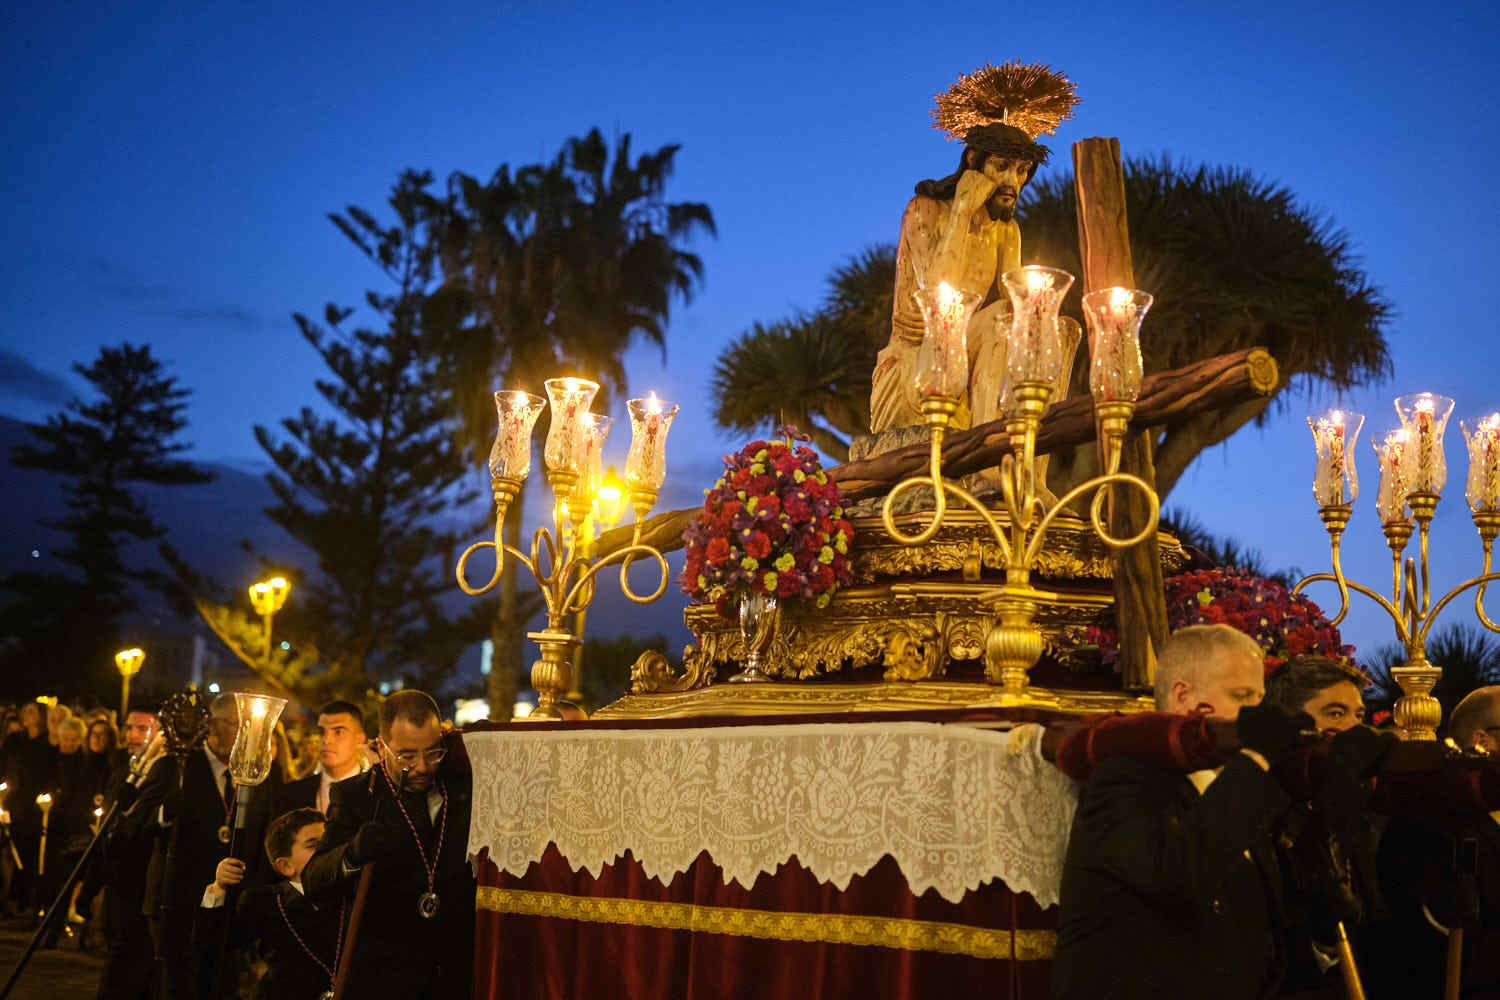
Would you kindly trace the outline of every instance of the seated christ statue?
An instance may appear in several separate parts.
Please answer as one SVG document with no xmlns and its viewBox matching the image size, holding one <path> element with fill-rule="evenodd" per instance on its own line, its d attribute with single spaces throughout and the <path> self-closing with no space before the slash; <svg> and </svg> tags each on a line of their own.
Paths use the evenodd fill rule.
<svg viewBox="0 0 1500 1000">
<path fill-rule="evenodd" d="M 1021 234 L 1014 217 L 1020 192 L 1048 151 L 1015 126 L 996 123 L 971 128 L 965 136 L 965 147 L 957 170 L 947 177 L 920 182 L 903 215 L 897 254 L 891 337 L 887 346 L 880 351 L 874 371 L 871 401 L 871 433 L 923 423 L 916 385 L 918 351 L 924 335 L 923 319 L 913 292 L 941 281 L 984 297 L 968 328 L 969 388 L 952 425 L 966 428 L 998 418 L 1006 358 L 1005 328 L 997 321 L 1009 315 L 1010 307 L 999 281 L 1000 275 L 1021 266 Z"/>
</svg>

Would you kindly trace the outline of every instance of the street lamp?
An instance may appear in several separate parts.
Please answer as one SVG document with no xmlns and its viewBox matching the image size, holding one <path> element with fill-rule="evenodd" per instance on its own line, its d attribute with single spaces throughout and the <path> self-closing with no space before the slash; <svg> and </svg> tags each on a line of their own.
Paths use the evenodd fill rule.
<svg viewBox="0 0 1500 1000">
<path fill-rule="evenodd" d="M 290 583 L 283 576 L 276 576 L 256 583 L 247 588 L 253 608 L 262 617 L 264 626 L 264 659 L 269 664 L 272 647 L 272 626 L 274 616 L 284 605 L 290 590 Z"/>
<path fill-rule="evenodd" d="M 114 657 L 115 663 L 122 677 L 122 689 L 120 713 L 120 719 L 122 727 L 128 711 L 129 692 L 131 679 L 142 667 L 145 657 L 144 651 L 138 647 L 119 650 Z"/>
</svg>

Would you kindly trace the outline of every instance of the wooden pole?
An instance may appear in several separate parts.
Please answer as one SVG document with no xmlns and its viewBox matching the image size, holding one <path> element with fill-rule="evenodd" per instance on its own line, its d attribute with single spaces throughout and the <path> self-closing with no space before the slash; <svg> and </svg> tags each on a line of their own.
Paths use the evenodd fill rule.
<svg viewBox="0 0 1500 1000">
<path fill-rule="evenodd" d="M 1084 293 L 1114 286 L 1136 288 L 1130 248 L 1123 173 L 1119 141 L 1113 138 L 1088 138 L 1073 145 L 1080 255 L 1083 262 Z M 1116 555 L 1113 583 L 1123 685 L 1128 690 L 1143 690 L 1153 686 L 1157 651 L 1168 635 L 1163 575 L 1158 552 L 1155 545 L 1137 545 Z M 1152 441 L 1149 433 L 1133 427 L 1123 442 L 1120 471 L 1140 477 L 1154 487 L 1155 481 Z M 1136 490 L 1116 490 L 1110 513 L 1111 532 L 1121 537 L 1133 534 L 1146 524 L 1147 506 Z"/>
</svg>

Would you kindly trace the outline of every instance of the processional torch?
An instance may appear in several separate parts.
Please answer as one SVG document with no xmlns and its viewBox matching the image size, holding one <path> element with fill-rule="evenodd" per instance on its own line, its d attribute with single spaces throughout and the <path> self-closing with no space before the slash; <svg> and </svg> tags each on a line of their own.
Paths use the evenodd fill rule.
<svg viewBox="0 0 1500 1000">
<path fill-rule="evenodd" d="M 201 744 L 207 733 L 209 713 L 195 691 L 174 694 L 166 700 L 158 714 L 161 724 L 161 735 L 131 760 L 124 790 L 102 811 L 95 809 L 96 820 L 93 837 L 57 893 L 0 993 L 0 1000 L 9 996 L 53 922 L 69 903 L 73 889 L 93 859 L 99 846 L 112 832 L 119 818 L 134 800 L 134 794 L 158 757 L 164 752 L 182 759 L 194 747 Z M 48 813 L 52 805 L 51 796 L 38 796 L 38 805 L 43 809 L 43 833 L 37 874 L 42 875 Z M 177 843 L 175 822 L 168 850 L 168 868 L 174 862 Z M 179 765 L 177 781 L 180 792 L 182 769 Z"/>
<path fill-rule="evenodd" d="M 236 799 L 227 857 L 238 857 L 256 788 L 269 776 L 275 757 L 274 733 L 276 725 L 287 703 L 287 699 L 256 693 L 236 692 L 237 728 L 235 740 L 231 750 L 228 771 L 235 785 Z M 216 980 L 226 967 L 229 922 L 225 921 L 218 941 L 213 975 Z M 225 900 L 225 907 L 232 907 L 234 891 L 232 886 Z"/>
<path fill-rule="evenodd" d="M 53 797 L 48 793 L 41 793 L 36 798 L 36 803 L 41 812 L 41 829 L 38 852 L 37 874 L 39 879 L 45 874 L 45 863 L 49 825 L 50 812 L 53 804 Z"/>
</svg>

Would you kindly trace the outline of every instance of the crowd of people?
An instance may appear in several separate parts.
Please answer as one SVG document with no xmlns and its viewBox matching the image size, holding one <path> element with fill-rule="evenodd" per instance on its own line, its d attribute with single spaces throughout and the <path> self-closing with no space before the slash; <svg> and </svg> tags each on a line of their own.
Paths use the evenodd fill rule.
<svg viewBox="0 0 1500 1000">
<path fill-rule="evenodd" d="M 1465 997 L 1500 998 L 1500 811 L 1484 815 L 1450 808 L 1439 796 L 1385 816 L 1371 807 L 1381 764 L 1396 736 L 1365 725 L 1361 676 L 1337 661 L 1312 656 L 1293 659 L 1267 675 L 1260 646 L 1228 625 L 1179 629 L 1162 647 L 1154 683 L 1159 712 L 1233 721 L 1239 749 L 1225 766 L 1195 771 L 1162 766 L 1148 754 L 1119 753 L 1103 759 L 1085 782 L 1068 844 L 1060 897 L 1053 993 L 1067 1000 L 1185 997 L 1241 998 L 1354 996 L 1346 976 L 1356 975 L 1368 997 L 1439 997 L 1452 976 Z M 1451 709 L 1446 733 L 1454 746 L 1475 755 L 1500 753 L 1500 685 L 1476 690 Z"/>
<path fill-rule="evenodd" d="M 467 996 L 475 885 L 466 857 L 470 789 L 465 758 L 432 697 L 412 689 L 385 698 L 371 740 L 359 705 L 336 700 L 320 707 L 307 738 L 294 742 L 278 731 L 277 763 L 239 816 L 229 762 L 238 727 L 236 701 L 227 695 L 212 701 L 203 745 L 170 754 L 153 707 L 132 707 L 122 735 L 105 709 L 76 715 L 67 706 L 26 704 L 10 712 L 3 756 L 5 900 L 11 914 L 38 924 L 54 899 L 61 900 L 57 917 L 41 927 L 44 943 L 97 930 L 105 946 L 100 998 L 322 997 L 333 988 L 360 878 L 380 865 L 362 904 L 363 924 L 348 960 L 350 996 Z M 102 826 L 104 832 L 73 885 L 66 880 Z"/>
<path fill-rule="evenodd" d="M 280 740 L 279 764 L 238 816 L 228 762 L 238 726 L 234 699 L 216 699 L 202 746 L 169 754 L 150 708 L 132 708 L 120 733 L 108 713 L 29 704 L 7 713 L 3 757 L 5 843 L 0 865 L 11 911 L 34 915 L 63 890 L 66 875 L 114 806 L 98 855 L 68 897 L 67 920 L 101 928 L 108 947 L 99 997 L 325 998 L 344 974 L 349 996 L 460 997 L 470 995 L 475 883 L 466 855 L 472 782 L 463 748 L 431 696 L 409 689 L 383 700 L 372 737 L 359 706 L 338 700 L 320 707 L 311 740 Z M 1256 642 L 1227 626 L 1196 626 L 1175 632 L 1160 652 L 1154 692 L 1160 717 L 1203 716 L 1232 723 L 1238 748 L 1225 766 L 1186 772 L 1145 754 L 1104 755 L 1083 785 L 1063 868 L 1053 996 L 1080 1000 L 1113 997 L 1336 997 L 1346 995 L 1345 976 L 1359 963 L 1368 996 L 1434 996 L 1447 976 L 1460 973 L 1464 997 L 1500 997 L 1500 816 L 1417 808 L 1386 817 L 1371 810 L 1370 793 L 1394 736 L 1365 725 L 1360 676 L 1338 661 L 1302 656 L 1267 675 Z M 1478 689 L 1453 708 L 1446 731 L 1458 747 L 1475 754 L 1500 752 L 1499 686 Z"/>
</svg>

